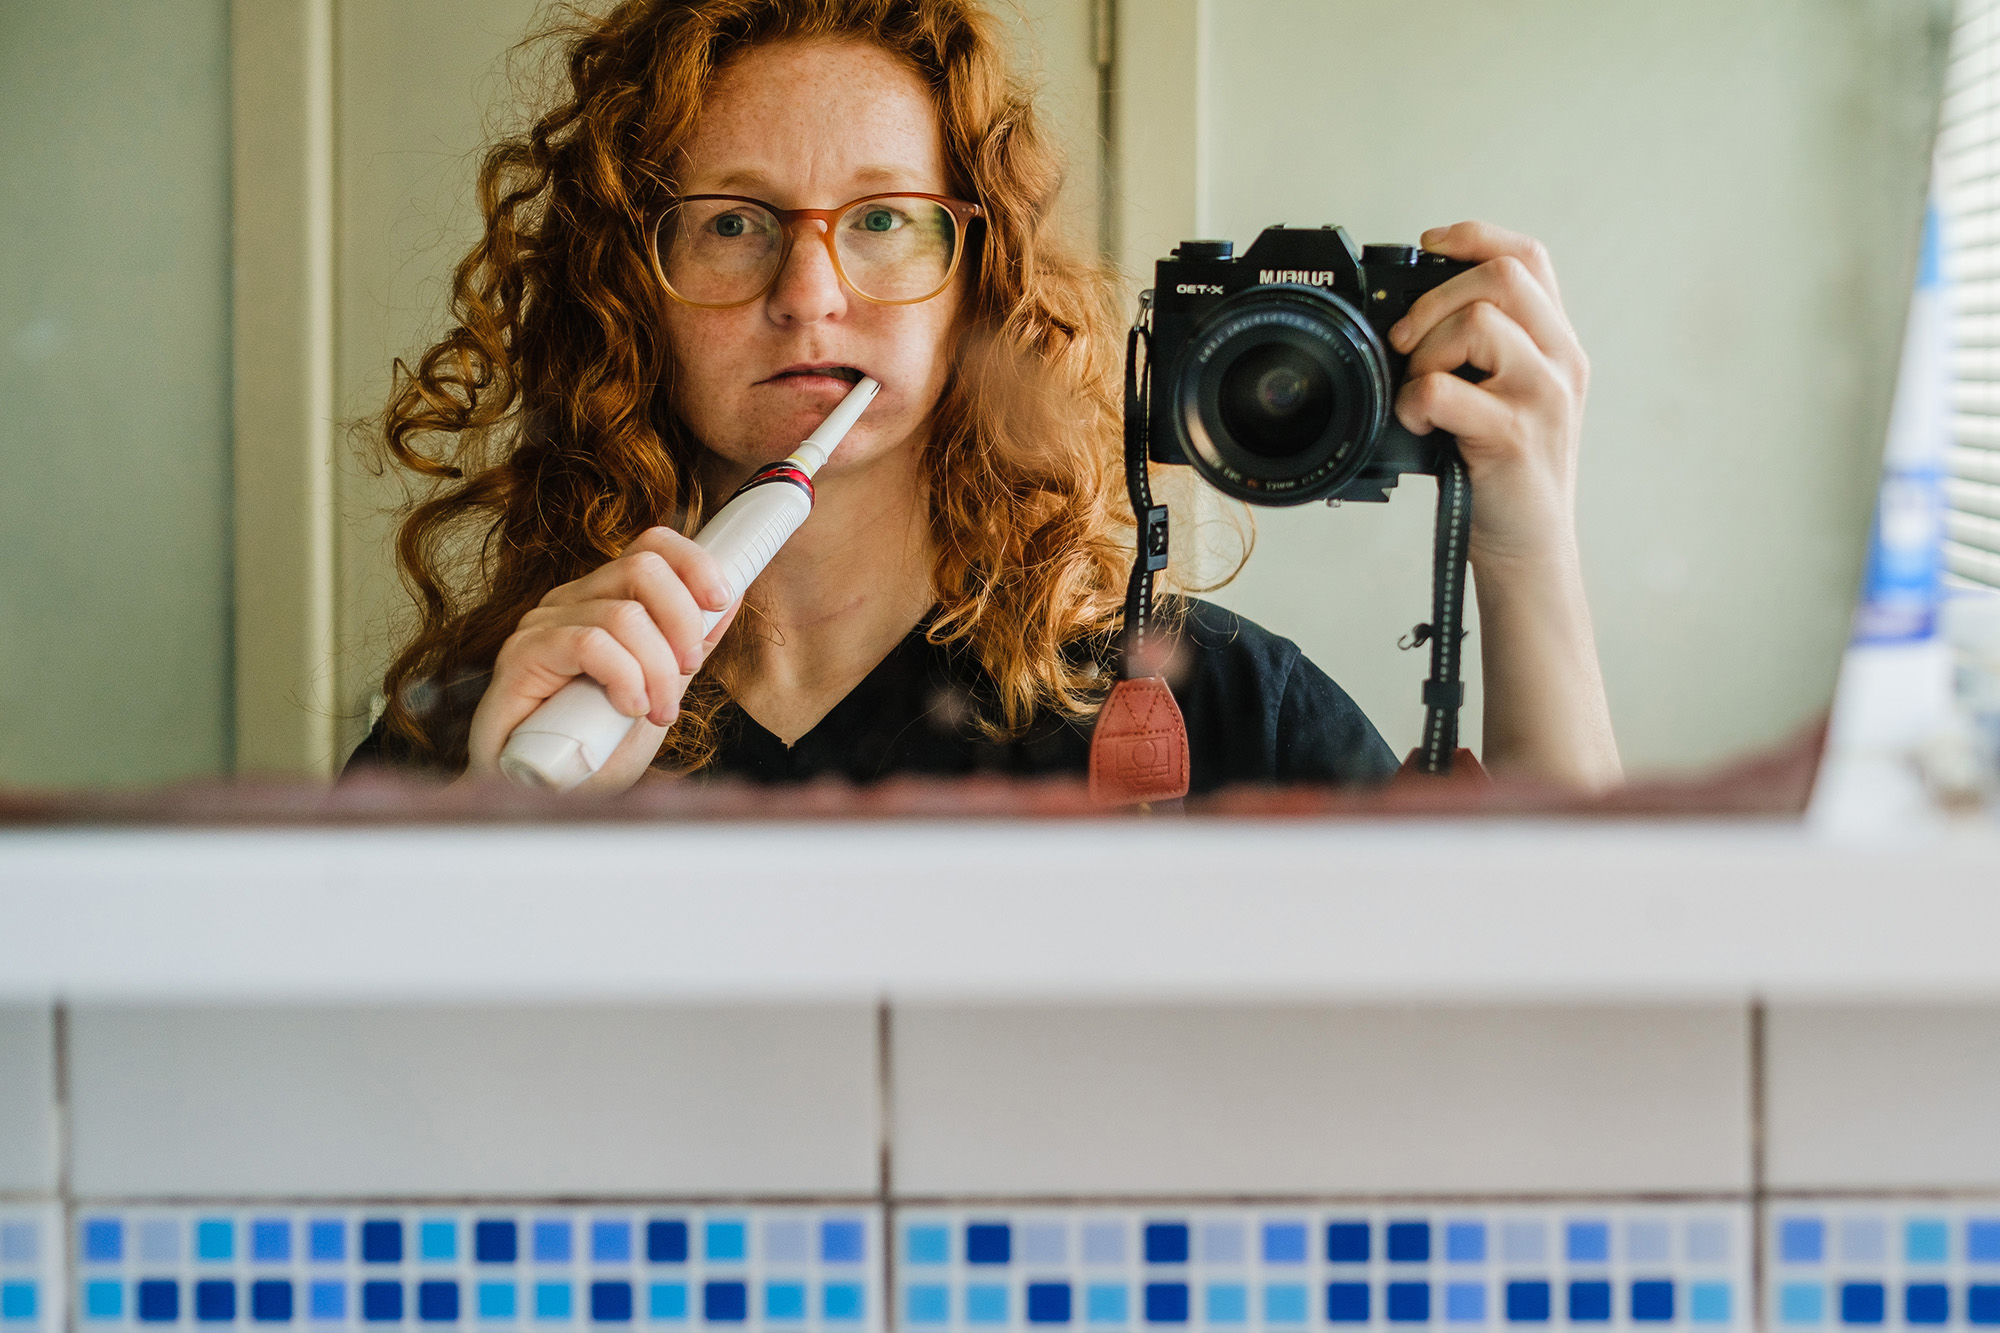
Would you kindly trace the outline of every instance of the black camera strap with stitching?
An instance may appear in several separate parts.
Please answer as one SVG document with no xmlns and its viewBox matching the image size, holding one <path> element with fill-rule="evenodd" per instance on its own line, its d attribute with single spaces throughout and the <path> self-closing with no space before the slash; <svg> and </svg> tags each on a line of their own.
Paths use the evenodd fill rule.
<svg viewBox="0 0 2000 1333">
<path fill-rule="evenodd" d="M 1422 688 L 1427 720 L 1416 765 L 1421 772 L 1437 775 L 1450 774 L 1458 746 L 1458 714 L 1465 695 L 1461 678 L 1464 601 L 1472 504 L 1470 477 L 1454 440 L 1441 437 L 1437 464 L 1438 502 L 1434 532 L 1432 621 L 1419 629 L 1419 641 L 1428 636 L 1431 651 L 1430 676 Z M 1128 495 L 1138 529 L 1135 556 L 1126 592 L 1118 669 L 1120 682 L 1158 673 L 1149 645 L 1155 574 L 1167 566 L 1169 545 L 1168 509 L 1153 503 L 1148 469 L 1151 291 L 1142 292 L 1139 317 L 1128 333 L 1125 380 L 1124 459 Z"/>
</svg>

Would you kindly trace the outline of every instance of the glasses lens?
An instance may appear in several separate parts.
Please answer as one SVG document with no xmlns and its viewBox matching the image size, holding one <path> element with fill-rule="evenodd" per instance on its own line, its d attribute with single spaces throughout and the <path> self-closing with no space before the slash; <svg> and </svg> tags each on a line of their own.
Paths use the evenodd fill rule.
<svg viewBox="0 0 2000 1333">
<path fill-rule="evenodd" d="M 700 304 L 726 305 L 753 299 L 769 282 L 782 254 L 782 234 L 777 219 L 769 210 L 752 203 L 723 200 L 695 200 L 675 206 L 662 220 L 656 240 L 661 270 L 670 288 L 684 300 Z"/>
<path fill-rule="evenodd" d="M 893 196 L 865 200 L 851 207 L 839 218 L 834 242 L 845 278 L 856 291 L 875 300 L 889 302 L 921 300 L 940 292 L 952 270 L 958 243 L 957 225 L 951 211 L 937 202 L 919 197 Z"/>
</svg>

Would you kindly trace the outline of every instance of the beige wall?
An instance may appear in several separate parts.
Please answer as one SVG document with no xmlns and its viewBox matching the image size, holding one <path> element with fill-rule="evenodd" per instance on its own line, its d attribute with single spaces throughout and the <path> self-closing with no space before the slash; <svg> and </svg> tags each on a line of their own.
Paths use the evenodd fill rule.
<svg viewBox="0 0 2000 1333">
<path fill-rule="evenodd" d="M 228 59 L 227 0 L 8 0 L 0 5 L 0 215 L 0 783 L 26 785 L 143 784 L 227 770 L 231 756 Z"/>
<path fill-rule="evenodd" d="M 1595 366 L 1579 505 L 1581 538 L 1616 725 L 1629 763 L 1643 769 L 1708 763 L 1784 735 L 1827 705 L 1856 587 L 1916 242 L 1948 8 L 1941 0 L 1681 0 L 1673 4 L 1606 4 L 1598 0 L 1343 0 L 1127 0 L 1127 21 L 1199 8 L 1200 53 L 1143 86 L 1145 70 L 1120 57 L 1134 120 L 1190 125 L 1192 152 L 1177 167 L 1184 212 L 1199 233 L 1249 242 L 1263 225 L 1344 223 L 1360 241 L 1413 240 L 1425 227 L 1480 216 L 1538 235 L 1555 251 L 1567 304 Z M 1392 647 L 1428 610 L 1428 536 L 1435 489 L 1420 481 L 1389 505 L 1259 512 L 1252 565 L 1219 599 L 1292 638 L 1352 692 L 1400 751 L 1416 742 L 1425 660 Z M 1124 183 L 1155 216 L 1173 213 L 1159 186 L 1128 175 Z M 1466 734 L 1477 738 L 1477 685 Z"/>
</svg>

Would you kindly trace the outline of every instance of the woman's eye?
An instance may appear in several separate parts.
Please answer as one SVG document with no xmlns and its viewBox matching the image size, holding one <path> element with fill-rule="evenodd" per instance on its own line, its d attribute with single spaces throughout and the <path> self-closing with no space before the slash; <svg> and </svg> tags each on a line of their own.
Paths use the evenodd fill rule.
<svg viewBox="0 0 2000 1333">
<path fill-rule="evenodd" d="M 897 224 L 896 214 L 891 210 L 886 208 L 878 208 L 865 211 L 861 219 L 861 227 L 866 230 L 880 232 L 893 230 Z"/>
<path fill-rule="evenodd" d="M 747 229 L 745 219 L 739 214 L 730 213 L 722 215 L 716 219 L 714 226 L 717 234 L 723 237 L 730 238 L 742 236 Z"/>
</svg>

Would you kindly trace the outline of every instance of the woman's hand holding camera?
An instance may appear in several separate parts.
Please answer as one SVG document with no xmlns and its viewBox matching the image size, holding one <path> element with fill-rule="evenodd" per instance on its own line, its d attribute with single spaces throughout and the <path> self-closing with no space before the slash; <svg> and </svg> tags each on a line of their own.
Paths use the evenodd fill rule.
<svg viewBox="0 0 2000 1333">
<path fill-rule="evenodd" d="M 727 608 L 733 595 L 716 562 L 691 539 L 664 527 L 642 533 L 620 556 L 579 579 L 555 588 L 525 615 L 499 650 L 490 682 L 470 722 L 468 780 L 497 780 L 499 755 L 508 737 L 540 704 L 579 675 L 598 680 L 619 711 L 637 720 L 606 766 L 577 789 L 610 793 L 628 788 L 646 772 L 677 712 L 688 682 L 735 617 L 733 609 L 711 629 L 704 629 L 705 613 Z"/>
<path fill-rule="evenodd" d="M 1424 294 L 1389 332 L 1393 347 L 1411 357 L 1396 409 L 1399 420 L 1415 434 L 1442 428 L 1456 436 L 1473 482 L 1474 510 L 1470 555 L 1480 611 L 1485 702 L 1484 757 L 1488 767 L 1594 789 L 1616 784 L 1621 772 L 1598 664 L 1577 549 L 1574 506 L 1581 425 L 1589 375 L 1588 360 L 1562 307 L 1548 252 L 1535 240 L 1481 222 L 1466 222 L 1424 233 L 1424 249 L 1480 265 Z M 1476 384 L 1452 373 L 1467 364 L 1487 374 Z"/>
</svg>

